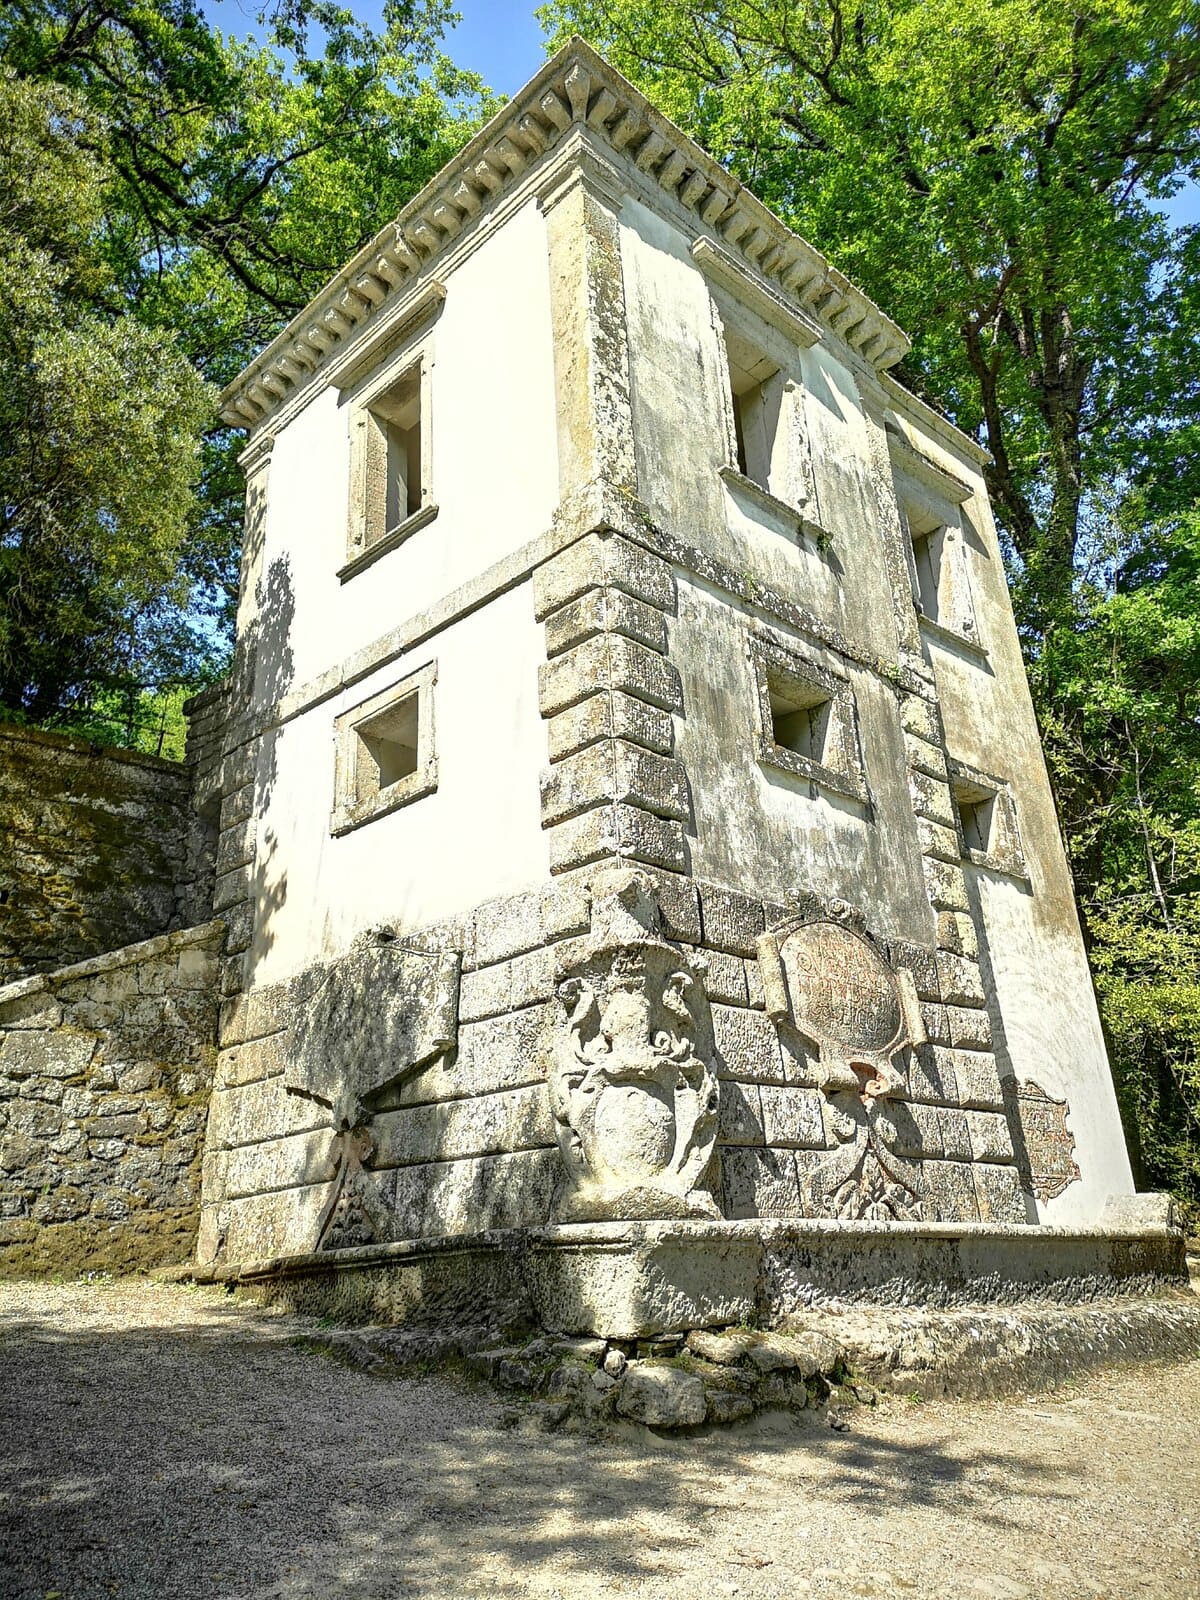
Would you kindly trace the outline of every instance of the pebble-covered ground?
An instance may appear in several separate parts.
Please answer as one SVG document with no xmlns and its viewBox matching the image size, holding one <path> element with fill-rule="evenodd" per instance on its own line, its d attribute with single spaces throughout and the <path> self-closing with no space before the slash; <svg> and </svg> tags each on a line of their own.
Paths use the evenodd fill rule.
<svg viewBox="0 0 1200 1600">
<path fill-rule="evenodd" d="M 400 1600 L 404 1597 L 639 1597 L 643 1600 L 842 1600 L 846 1596 L 1027 1597 L 1200 1598 L 1200 1363 L 1123 1369 L 1047 1395 L 975 1404 L 894 1402 L 854 1413 L 849 1432 L 835 1433 L 816 1415 L 673 1438 L 628 1428 L 603 1440 L 535 1430 L 525 1408 L 461 1380 L 372 1377 L 290 1343 L 297 1324 L 212 1291 L 130 1282 L 0 1285 L 0 1595 L 65 1600 L 219 1597 L 224 1600 Z"/>
</svg>

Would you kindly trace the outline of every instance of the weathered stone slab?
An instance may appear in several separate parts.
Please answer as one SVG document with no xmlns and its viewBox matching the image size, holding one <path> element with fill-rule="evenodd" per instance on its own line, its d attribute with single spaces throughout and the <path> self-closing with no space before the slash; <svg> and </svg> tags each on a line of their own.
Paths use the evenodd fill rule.
<svg viewBox="0 0 1200 1600">
<path fill-rule="evenodd" d="M 504 1093 L 461 1099 L 380 1113 L 371 1123 L 371 1135 L 375 1146 L 371 1164 L 375 1169 L 512 1152 L 554 1145 L 555 1129 L 544 1084 L 539 1083 Z"/>
<path fill-rule="evenodd" d="M 296 979 L 292 985 L 293 1024 L 284 1077 L 288 1088 L 317 1098 L 334 1109 L 337 1124 L 347 1117 L 358 1121 L 357 1105 L 455 1044 L 457 1025 L 459 957 L 455 954 L 431 954 L 406 948 L 394 942 L 371 944 L 334 964 L 313 967 Z"/>
</svg>

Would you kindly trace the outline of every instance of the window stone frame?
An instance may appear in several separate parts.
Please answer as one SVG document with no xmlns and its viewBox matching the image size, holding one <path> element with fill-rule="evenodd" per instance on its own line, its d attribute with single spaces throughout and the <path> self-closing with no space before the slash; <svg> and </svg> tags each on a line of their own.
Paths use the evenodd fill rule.
<svg viewBox="0 0 1200 1600">
<path fill-rule="evenodd" d="M 330 824 L 331 835 L 340 836 L 409 804 L 436 790 L 438 781 L 433 698 L 433 689 L 437 679 L 437 662 L 430 662 L 337 716 L 334 723 L 335 745 L 334 801 Z M 363 799 L 358 798 L 358 765 L 362 752 L 362 735 L 372 722 L 378 721 L 414 694 L 417 698 L 417 764 L 414 772 Z"/>
<path fill-rule="evenodd" d="M 394 549 L 436 518 L 440 509 L 433 496 L 432 477 L 433 452 L 432 377 L 434 366 L 434 324 L 441 312 L 444 296 L 437 297 L 423 308 L 424 314 L 416 321 L 407 323 L 390 353 L 377 362 L 349 395 L 350 483 L 345 563 L 336 574 L 343 583 Z M 372 406 L 416 368 L 418 372 L 418 403 L 420 434 L 420 506 L 393 526 L 371 536 L 371 522 L 374 508 L 368 479 Z"/>
<path fill-rule="evenodd" d="M 751 633 L 746 646 L 753 678 L 756 727 L 756 753 L 759 763 L 777 768 L 810 783 L 868 806 L 870 801 L 862 757 L 855 700 L 850 681 L 772 639 Z M 826 752 L 833 748 L 836 763 L 820 762 L 776 743 L 771 705 L 771 689 L 782 681 L 822 691 L 830 705 Z"/>
<path fill-rule="evenodd" d="M 954 822 L 962 857 L 976 867 L 1029 882 L 1029 871 L 1021 840 L 1016 804 L 1007 780 L 984 772 L 956 759 L 946 761 L 953 800 Z M 990 796 L 992 800 L 992 817 L 988 850 L 982 850 L 968 843 L 963 827 L 960 806 L 960 794 L 963 789 L 975 790 L 980 800 Z"/>
</svg>

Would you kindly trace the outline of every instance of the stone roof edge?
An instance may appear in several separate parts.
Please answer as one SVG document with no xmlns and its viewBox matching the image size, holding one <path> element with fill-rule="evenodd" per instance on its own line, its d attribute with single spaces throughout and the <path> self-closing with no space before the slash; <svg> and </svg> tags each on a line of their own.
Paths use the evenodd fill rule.
<svg viewBox="0 0 1200 1600">
<path fill-rule="evenodd" d="M 253 430 L 300 388 L 383 305 L 420 281 L 445 249 L 479 215 L 522 178 L 575 125 L 585 125 L 670 193 L 780 294 L 835 333 L 881 374 L 907 352 L 910 342 L 901 329 L 814 248 L 790 229 L 656 108 L 583 39 L 576 37 L 563 46 L 398 215 L 369 242 L 222 393 L 219 416 L 230 426 Z"/>
</svg>

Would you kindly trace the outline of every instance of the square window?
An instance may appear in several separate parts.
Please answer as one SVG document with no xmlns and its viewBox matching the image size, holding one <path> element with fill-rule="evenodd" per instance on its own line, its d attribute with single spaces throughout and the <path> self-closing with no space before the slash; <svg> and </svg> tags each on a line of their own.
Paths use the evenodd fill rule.
<svg viewBox="0 0 1200 1600">
<path fill-rule="evenodd" d="M 1002 779 L 992 778 L 953 760 L 950 764 L 951 783 L 961 847 L 964 854 L 975 866 L 1024 878 L 1028 875 L 1018 830 L 1015 805 L 1007 783 Z"/>
<path fill-rule="evenodd" d="M 431 664 L 335 719 L 336 753 L 335 800 L 330 832 L 341 834 L 428 794 L 437 787 L 437 771 L 433 737 L 432 688 L 436 678 L 436 666 Z"/>
<path fill-rule="evenodd" d="M 754 677 L 759 722 L 758 759 L 833 791 L 866 803 L 868 796 L 859 747 L 853 696 L 848 682 L 770 640 L 753 636 L 748 643 Z"/>
</svg>

